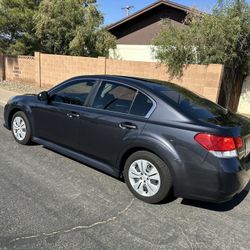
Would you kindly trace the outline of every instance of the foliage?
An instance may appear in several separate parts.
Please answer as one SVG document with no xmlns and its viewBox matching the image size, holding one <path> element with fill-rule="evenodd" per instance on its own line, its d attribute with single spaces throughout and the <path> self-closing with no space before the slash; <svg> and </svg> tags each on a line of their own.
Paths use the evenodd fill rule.
<svg viewBox="0 0 250 250">
<path fill-rule="evenodd" d="M 103 21 L 103 15 L 98 11 L 95 0 L 86 0 L 83 5 L 83 0 L 43 0 L 39 7 L 39 9 L 34 19 L 36 24 L 36 36 L 41 40 L 42 51 L 47 53 L 71 55 L 92 56 L 107 56 L 109 49 L 115 47 L 115 39 L 107 30 L 102 27 Z"/>
<path fill-rule="evenodd" d="M 36 0 L 0 0 L 0 52 L 8 54 L 29 54 L 33 52 L 36 48 L 37 42 L 34 29 L 33 16 L 40 2 Z"/>
<path fill-rule="evenodd" d="M 0 53 L 15 55 L 32 55 L 36 51 L 40 51 L 46 53 L 71 55 L 92 56 L 107 56 L 110 48 L 115 48 L 116 44 L 115 39 L 103 26 L 103 16 L 98 10 L 95 0 L 64 0 L 0 0 Z"/>
<path fill-rule="evenodd" d="M 245 0 L 229 0 L 225 1 L 219 0 L 217 5 L 214 9 L 212 14 L 208 14 L 192 11 L 188 16 L 186 22 L 187 26 L 181 29 L 174 26 L 169 21 L 165 20 L 158 36 L 154 39 L 153 44 L 156 46 L 154 51 L 157 59 L 161 62 L 168 65 L 170 72 L 174 75 L 180 75 L 185 64 L 209 64 L 214 63 L 223 64 L 228 68 L 238 73 L 247 74 L 250 70 L 250 6 Z"/>
</svg>

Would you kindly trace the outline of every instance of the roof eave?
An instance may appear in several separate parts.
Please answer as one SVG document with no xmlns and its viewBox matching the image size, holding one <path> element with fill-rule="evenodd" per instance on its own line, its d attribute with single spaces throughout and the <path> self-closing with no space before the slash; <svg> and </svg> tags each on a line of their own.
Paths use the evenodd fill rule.
<svg viewBox="0 0 250 250">
<path fill-rule="evenodd" d="M 187 12 L 191 11 L 192 9 L 186 6 L 182 5 L 169 1 L 164 0 L 160 0 L 160 1 L 155 2 L 148 6 L 147 6 L 141 10 L 136 12 L 128 17 L 124 18 L 119 21 L 108 26 L 107 28 L 109 31 L 118 26 L 140 15 L 152 9 L 161 5 L 161 4 L 181 10 Z"/>
</svg>

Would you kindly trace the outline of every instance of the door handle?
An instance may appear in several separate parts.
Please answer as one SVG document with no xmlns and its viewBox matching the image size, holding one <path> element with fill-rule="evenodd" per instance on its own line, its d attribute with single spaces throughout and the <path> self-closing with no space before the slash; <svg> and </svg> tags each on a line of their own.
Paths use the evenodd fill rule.
<svg viewBox="0 0 250 250">
<path fill-rule="evenodd" d="M 134 124 L 129 122 L 122 122 L 124 123 L 120 123 L 119 126 L 121 129 L 137 129 L 137 125 Z"/>
<path fill-rule="evenodd" d="M 68 114 L 67 112 L 67 117 L 72 118 L 79 118 L 80 116 L 78 113 L 74 112 L 69 112 Z"/>
</svg>

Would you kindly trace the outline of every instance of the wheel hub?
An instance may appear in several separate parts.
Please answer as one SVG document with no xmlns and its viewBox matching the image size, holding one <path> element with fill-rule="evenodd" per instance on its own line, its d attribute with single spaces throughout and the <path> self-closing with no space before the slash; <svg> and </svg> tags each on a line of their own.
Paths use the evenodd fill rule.
<svg viewBox="0 0 250 250">
<path fill-rule="evenodd" d="M 26 136 L 26 126 L 25 122 L 22 117 L 17 116 L 17 118 L 16 116 L 13 122 L 13 132 L 16 139 L 20 141 L 24 140 Z"/>
<path fill-rule="evenodd" d="M 139 194 L 146 197 L 150 197 L 154 195 L 159 191 L 160 187 L 160 175 L 157 169 L 153 164 L 146 160 L 136 160 L 136 161 L 132 163 L 129 169 L 129 180 L 134 190 Z"/>
</svg>

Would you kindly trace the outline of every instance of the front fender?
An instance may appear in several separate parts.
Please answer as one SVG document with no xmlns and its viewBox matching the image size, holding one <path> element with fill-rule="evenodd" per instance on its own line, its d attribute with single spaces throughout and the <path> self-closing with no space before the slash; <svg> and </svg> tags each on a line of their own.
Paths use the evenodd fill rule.
<svg viewBox="0 0 250 250">
<path fill-rule="evenodd" d="M 26 115 L 30 123 L 31 129 L 33 135 L 33 120 L 32 111 L 31 107 L 20 100 L 21 101 L 17 100 L 9 104 L 6 104 L 5 109 L 4 115 L 5 119 L 5 124 L 7 128 L 7 129 L 11 130 L 11 120 L 14 114 L 15 113 L 19 111 L 23 111 Z"/>
</svg>

